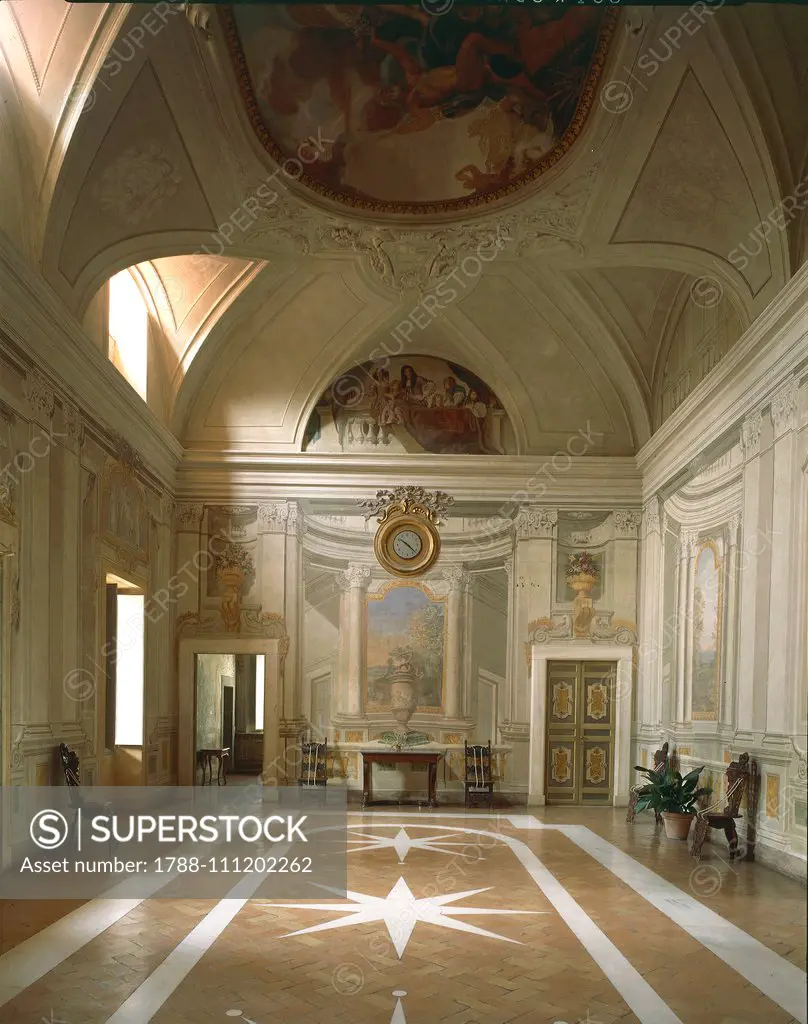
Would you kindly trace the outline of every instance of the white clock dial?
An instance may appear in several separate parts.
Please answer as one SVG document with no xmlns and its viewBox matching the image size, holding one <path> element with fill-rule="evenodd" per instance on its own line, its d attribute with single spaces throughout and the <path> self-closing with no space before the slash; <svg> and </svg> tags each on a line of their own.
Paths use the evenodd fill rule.
<svg viewBox="0 0 808 1024">
<path fill-rule="evenodd" d="M 421 538 L 418 533 L 412 530 L 401 530 L 394 538 L 392 546 L 395 553 L 402 559 L 409 560 L 418 556 L 421 552 L 423 546 Z"/>
</svg>

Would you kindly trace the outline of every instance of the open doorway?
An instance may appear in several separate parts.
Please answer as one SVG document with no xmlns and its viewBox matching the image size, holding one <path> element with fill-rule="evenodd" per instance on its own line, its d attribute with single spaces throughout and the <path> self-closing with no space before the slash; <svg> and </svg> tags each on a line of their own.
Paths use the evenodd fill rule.
<svg viewBox="0 0 808 1024">
<path fill-rule="evenodd" d="M 195 743 L 198 761 L 200 751 L 228 751 L 226 766 L 228 782 L 251 781 L 261 770 L 263 760 L 265 655 L 226 653 L 198 653 L 195 658 Z"/>
</svg>

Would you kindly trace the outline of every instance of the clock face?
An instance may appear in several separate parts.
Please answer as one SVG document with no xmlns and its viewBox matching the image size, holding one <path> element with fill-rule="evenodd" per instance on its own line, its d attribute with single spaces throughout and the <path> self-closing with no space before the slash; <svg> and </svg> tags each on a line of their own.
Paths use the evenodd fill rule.
<svg viewBox="0 0 808 1024">
<path fill-rule="evenodd" d="M 395 535 L 392 544 L 393 550 L 401 559 L 408 560 L 415 558 L 421 553 L 423 547 L 423 543 L 420 535 L 413 530 L 409 529 L 403 529 Z"/>
<path fill-rule="evenodd" d="M 374 540 L 374 551 L 381 566 L 392 575 L 404 578 L 412 578 L 422 575 L 433 565 L 439 555 L 440 542 L 436 526 L 424 518 L 413 515 L 401 514 L 389 518 L 380 525 Z"/>
</svg>

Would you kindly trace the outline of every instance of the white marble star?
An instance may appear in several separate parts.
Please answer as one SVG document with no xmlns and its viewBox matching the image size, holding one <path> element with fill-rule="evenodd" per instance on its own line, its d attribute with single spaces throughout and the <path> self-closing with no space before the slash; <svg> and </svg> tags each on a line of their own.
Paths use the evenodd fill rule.
<svg viewBox="0 0 808 1024">
<path fill-rule="evenodd" d="M 323 923 L 282 936 L 283 938 L 380 921 L 384 922 L 399 959 L 402 957 L 417 922 L 421 922 L 498 940 L 520 944 L 514 940 L 457 920 L 452 916 L 524 914 L 548 913 L 544 912 L 468 907 L 446 908 L 448 904 L 487 891 L 490 887 L 436 897 L 416 899 L 403 878 L 399 879 L 385 898 L 347 891 L 353 905 L 342 903 L 267 903 L 267 907 L 303 910 L 322 910 L 349 915 L 342 919 Z"/>
<path fill-rule="evenodd" d="M 455 836 L 461 837 L 462 833 L 452 832 L 415 838 L 409 836 L 404 828 L 400 828 L 396 836 L 381 836 L 356 830 L 349 831 L 348 835 L 363 837 L 356 839 L 348 839 L 349 853 L 388 848 L 395 850 L 400 863 L 404 863 L 408 853 L 414 849 L 451 854 L 455 853 L 457 847 L 466 847 L 470 845 L 468 837 L 454 843 L 451 838 Z"/>
</svg>

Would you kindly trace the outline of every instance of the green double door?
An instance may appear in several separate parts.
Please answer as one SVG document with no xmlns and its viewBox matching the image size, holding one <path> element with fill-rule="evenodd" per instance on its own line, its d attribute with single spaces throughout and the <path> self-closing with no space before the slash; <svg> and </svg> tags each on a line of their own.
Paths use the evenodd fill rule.
<svg viewBox="0 0 808 1024">
<path fill-rule="evenodd" d="M 547 752 L 545 797 L 547 804 L 610 804 L 612 797 L 614 770 L 614 704 L 616 663 L 559 661 L 548 663 L 547 683 L 546 748 Z"/>
</svg>

